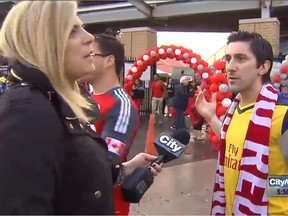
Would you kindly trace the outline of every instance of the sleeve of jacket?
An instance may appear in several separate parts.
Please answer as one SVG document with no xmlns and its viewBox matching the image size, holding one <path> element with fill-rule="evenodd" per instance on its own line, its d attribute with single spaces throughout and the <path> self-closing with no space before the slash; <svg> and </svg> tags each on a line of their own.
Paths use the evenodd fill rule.
<svg viewBox="0 0 288 216">
<path fill-rule="evenodd" d="M 61 138 L 60 134 L 61 128 L 56 113 L 45 96 L 38 92 L 32 94 L 29 88 L 22 88 L 14 91 L 12 97 L 5 97 L 0 99 L 0 120 L 1 118 L 0 130 L 0 214 L 20 214 L 24 215 L 37 214 L 53 214 L 53 202 L 55 182 L 55 173 L 56 150 L 61 144 Z"/>
<path fill-rule="evenodd" d="M 133 106 L 129 98 L 122 95 L 122 97 L 108 113 L 107 113 L 103 129 L 101 136 L 107 143 L 109 152 L 120 156 L 121 159 L 126 158 L 129 148 L 129 147 L 133 140 L 136 132 L 138 129 L 138 115 L 136 110 Z"/>
</svg>

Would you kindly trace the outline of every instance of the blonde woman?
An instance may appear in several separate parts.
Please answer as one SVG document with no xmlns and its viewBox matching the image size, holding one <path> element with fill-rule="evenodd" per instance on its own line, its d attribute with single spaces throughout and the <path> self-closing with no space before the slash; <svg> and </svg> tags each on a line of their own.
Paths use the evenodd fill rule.
<svg viewBox="0 0 288 216">
<path fill-rule="evenodd" d="M 93 36 L 84 30 L 81 22 L 77 16 L 77 4 L 73 1 L 22 1 L 11 9 L 4 21 L 0 33 L 0 46 L 1 54 L 8 58 L 12 66 L 11 75 L 16 82 L 0 98 L 0 198 L 0 214 L 114 214 L 112 189 L 114 182 L 132 173 L 137 167 L 148 166 L 156 157 L 142 153 L 138 155 L 130 161 L 122 164 L 108 159 L 106 143 L 89 127 L 89 120 L 84 111 L 93 108 L 79 92 L 76 81 L 90 79 L 95 68 L 92 58 L 92 49 L 90 45 L 93 40 Z M 151 171 L 155 175 L 162 170 L 157 164 Z"/>
</svg>

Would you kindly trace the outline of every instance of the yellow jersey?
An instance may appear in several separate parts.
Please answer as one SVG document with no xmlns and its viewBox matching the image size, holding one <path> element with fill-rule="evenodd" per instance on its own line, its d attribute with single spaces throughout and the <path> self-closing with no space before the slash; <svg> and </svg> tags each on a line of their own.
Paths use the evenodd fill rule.
<svg viewBox="0 0 288 216">
<path fill-rule="evenodd" d="M 232 215 L 232 211 L 236 187 L 239 175 L 240 162 L 241 160 L 247 129 L 253 113 L 255 103 L 242 107 L 238 105 L 235 110 L 227 131 L 226 138 L 224 169 L 225 194 L 226 198 L 226 215 Z M 272 122 L 270 130 L 270 136 L 269 169 L 268 175 L 288 175 L 288 166 L 284 156 L 278 144 L 278 140 L 281 136 L 288 128 L 288 105 L 276 105 L 272 118 Z M 282 214 L 280 215 L 288 214 L 288 197 L 268 197 L 268 215 Z M 256 134 L 257 136 L 261 136 L 261 134 Z"/>
</svg>

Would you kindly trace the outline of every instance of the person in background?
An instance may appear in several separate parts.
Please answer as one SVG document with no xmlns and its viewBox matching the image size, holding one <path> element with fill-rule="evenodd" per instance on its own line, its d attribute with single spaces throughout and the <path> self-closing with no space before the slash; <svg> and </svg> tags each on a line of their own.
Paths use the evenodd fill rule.
<svg viewBox="0 0 288 216">
<path fill-rule="evenodd" d="M 163 114 L 162 112 L 163 108 L 163 102 L 164 92 L 166 87 L 165 83 L 161 80 L 159 75 L 157 74 L 154 75 L 154 80 L 151 84 L 152 94 L 152 114 L 156 115 L 155 116 L 155 120 L 154 124 L 162 124 L 162 120 Z"/>
<path fill-rule="evenodd" d="M 196 107 L 199 113 L 203 116 L 217 136 L 221 139 L 221 146 L 218 157 L 216 178 L 212 203 L 212 215 L 288 215 L 288 197 L 268 197 L 267 189 L 269 176 L 288 176 L 288 168 L 286 146 L 282 146 L 278 139 L 288 130 L 288 104 L 279 104 L 278 92 L 270 83 L 270 74 L 273 62 L 273 53 L 271 44 L 259 34 L 240 30 L 237 32 L 232 32 L 228 38 L 226 53 L 225 57 L 226 61 L 226 69 L 229 87 L 232 92 L 238 93 L 222 122 L 216 117 L 216 95 L 214 94 L 211 102 L 207 102 L 205 98 L 205 90 L 203 91 L 199 88 L 199 92 L 196 102 Z"/>
<path fill-rule="evenodd" d="M 13 214 L 26 215 L 90 215 L 114 215 L 113 190 L 113 184 L 119 184 L 138 167 L 148 167 L 157 156 L 140 153 L 131 160 L 123 163 L 109 157 L 106 142 L 90 129 L 90 121 L 84 110 L 94 108 L 80 92 L 77 80 L 84 78 L 88 80 L 94 76 L 93 50 L 91 44 L 95 38 L 84 29 L 82 23 L 77 15 L 77 1 L 21 1 L 8 12 L 0 31 L 0 50 L 4 57 L 8 59 L 12 67 L 10 73 L 14 80 L 7 91 L 0 98 L 0 190 L 0 214 L 9 215 Z M 154 176 L 161 170 L 161 166 L 156 165 L 150 168 Z"/>
<path fill-rule="evenodd" d="M 182 76 L 180 80 L 180 84 L 177 84 L 174 89 L 174 96 L 171 100 L 171 106 L 175 111 L 176 116 L 174 124 L 172 125 L 172 129 L 175 130 L 181 129 L 182 128 L 186 128 L 185 123 L 184 111 L 187 109 L 188 105 L 189 96 L 187 87 L 192 80 L 192 78 L 188 76 Z"/>
<path fill-rule="evenodd" d="M 163 96 L 162 106 L 162 110 L 161 112 L 164 117 L 166 115 L 165 110 L 165 109 L 167 105 L 167 95 L 168 97 L 167 92 L 167 80 L 169 80 L 165 77 L 161 77 L 161 80 L 164 82 L 165 86 Z"/>
<path fill-rule="evenodd" d="M 288 104 L 288 80 L 285 81 L 285 82 L 281 84 L 279 90 L 280 88 L 278 103 L 281 104 Z"/>
<path fill-rule="evenodd" d="M 93 77 L 88 77 L 85 81 L 90 83 L 93 87 L 93 92 L 91 96 L 97 104 L 100 111 L 100 119 L 94 123 L 97 132 L 107 143 L 109 153 L 111 157 L 123 162 L 127 161 L 130 148 L 139 129 L 139 117 L 137 107 L 132 101 L 132 100 L 120 84 L 119 77 L 124 65 L 124 47 L 117 38 L 106 34 L 95 35 L 95 39 L 92 44 L 93 52 L 93 61 L 96 69 L 93 72 Z M 120 187 L 115 187 L 114 190 L 115 214 L 120 215 L 128 215 L 130 204 L 123 200 Z"/>
<path fill-rule="evenodd" d="M 143 86 L 142 81 L 140 79 L 136 79 L 135 82 L 135 83 L 132 88 L 132 98 L 138 109 L 138 113 L 140 110 L 140 106 L 142 105 L 144 97 L 145 97 L 145 90 Z"/>
<path fill-rule="evenodd" d="M 169 108 L 171 107 L 170 103 L 171 105 L 171 99 L 173 98 L 174 94 L 174 85 L 172 84 L 172 80 L 170 77 L 167 81 L 166 88 L 166 110 L 165 108 L 166 112 L 165 111 L 167 117 L 169 114 Z"/>
<path fill-rule="evenodd" d="M 282 92 L 284 94 L 288 93 L 288 80 L 285 81 L 285 82 L 280 85 L 280 92 Z"/>
</svg>

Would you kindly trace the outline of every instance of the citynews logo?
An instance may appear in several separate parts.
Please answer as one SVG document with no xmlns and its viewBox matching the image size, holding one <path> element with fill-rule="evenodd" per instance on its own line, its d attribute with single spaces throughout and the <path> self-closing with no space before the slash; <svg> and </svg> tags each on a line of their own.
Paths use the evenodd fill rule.
<svg viewBox="0 0 288 216">
<path fill-rule="evenodd" d="M 279 187 L 288 188 L 288 176 L 269 176 L 268 179 L 268 186 L 271 187 Z"/>
<path fill-rule="evenodd" d="M 171 148 L 171 151 L 175 153 L 180 151 L 184 148 L 180 145 L 179 145 L 177 141 L 170 137 L 166 135 L 161 135 L 159 138 L 159 140 L 161 144 L 167 146 L 170 150 Z"/>
</svg>

